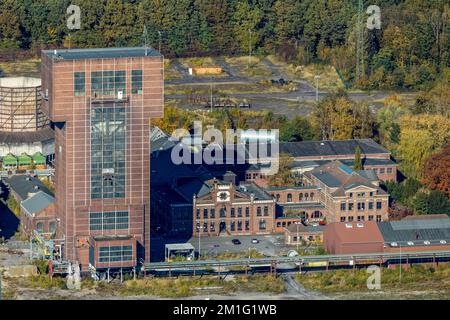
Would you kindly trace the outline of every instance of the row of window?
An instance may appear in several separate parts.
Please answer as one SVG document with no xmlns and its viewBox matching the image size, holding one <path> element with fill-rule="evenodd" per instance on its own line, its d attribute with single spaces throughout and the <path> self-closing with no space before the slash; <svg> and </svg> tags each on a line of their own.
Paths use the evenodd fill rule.
<svg viewBox="0 0 450 320">
<path fill-rule="evenodd" d="M 299 241 L 299 242 L 304 240 L 311 241 L 315 241 L 313 240 L 320 241 L 320 236 L 315 236 L 309 235 L 304 238 L 301 236 L 293 236 L 293 242 L 295 242 Z"/>
<path fill-rule="evenodd" d="M 110 95 L 116 95 L 120 90 L 125 94 L 126 86 L 126 72 L 122 70 L 116 71 L 99 71 L 91 72 L 91 91 L 93 96 Z M 142 94 L 142 70 L 131 70 L 131 94 Z M 85 72 L 74 72 L 74 96 L 85 96 Z"/>
<path fill-rule="evenodd" d="M 118 211 L 114 212 L 91 212 L 89 215 L 89 225 L 91 231 L 116 230 L 128 229 L 129 225 L 129 213 L 126 211 Z"/>
<path fill-rule="evenodd" d="M 353 216 L 348 216 L 348 220 L 346 217 L 341 217 L 340 220 L 342 222 L 347 222 L 345 221 L 351 222 L 355 221 Z M 361 221 L 365 221 L 365 216 L 357 216 L 356 219 L 358 222 Z M 380 222 L 381 220 L 381 215 L 376 215 L 375 217 L 377 222 Z M 374 220 L 374 216 L 373 215 L 369 215 L 368 217 L 368 221 L 372 221 Z"/>
<path fill-rule="evenodd" d="M 358 192 L 357 194 L 356 192 L 356 197 L 359 198 L 363 198 L 367 195 L 366 194 L 365 192 Z M 353 198 L 354 194 L 355 193 L 351 192 L 347 195 L 351 198 Z M 369 192 L 369 197 L 373 197 L 374 196 L 374 192 Z"/>
<path fill-rule="evenodd" d="M 127 245 L 125 246 L 116 246 L 100 247 L 99 250 L 99 262 L 106 263 L 110 262 L 114 262 L 131 261 L 133 257 L 133 252 L 132 247 L 131 245 Z"/>
<path fill-rule="evenodd" d="M 201 211 L 201 209 L 197 207 L 196 212 L 196 219 L 200 219 L 202 213 L 203 220 L 208 218 L 215 219 L 215 209 L 213 208 L 209 209 L 205 208 Z M 230 209 L 230 217 L 243 217 L 244 212 L 245 210 L 245 217 L 249 217 L 250 213 L 250 208 L 248 207 L 242 208 L 244 207 L 238 207 L 237 210 L 234 207 Z M 269 216 L 269 207 L 267 206 L 262 207 L 258 206 L 257 209 L 257 216 Z M 219 218 L 223 218 L 227 217 L 227 207 L 223 207 L 219 209 Z"/>
<path fill-rule="evenodd" d="M 231 231 L 243 231 L 241 230 L 249 231 L 250 229 L 250 224 L 249 220 L 244 220 L 246 221 L 237 220 L 239 221 L 231 221 L 228 225 L 224 222 L 220 223 L 217 227 L 219 228 L 219 231 L 223 231 L 227 229 Z M 200 229 L 201 223 L 197 221 L 196 228 L 196 232 L 212 232 L 216 232 L 216 225 L 214 221 L 213 221 L 209 223 L 209 231 L 208 230 L 208 222 L 203 222 L 201 230 Z"/>
<path fill-rule="evenodd" d="M 373 168 L 374 172 L 378 174 L 385 174 L 383 173 L 392 174 L 393 172 L 393 168 L 389 167 L 390 168 Z"/>
<path fill-rule="evenodd" d="M 314 193 L 312 192 L 310 193 L 299 193 L 298 196 L 298 201 L 313 201 L 314 197 Z M 288 193 L 287 196 L 287 202 L 293 202 L 293 195 L 290 193 Z M 281 197 L 280 194 L 276 194 L 276 201 L 279 202 Z"/>
<path fill-rule="evenodd" d="M 44 223 L 42 222 L 38 222 L 36 225 L 36 231 L 40 233 L 44 233 Z M 49 223 L 49 233 L 55 233 L 56 229 L 56 222 L 52 221 L 50 222 Z"/>
<path fill-rule="evenodd" d="M 225 230 L 234 231 L 244 231 L 242 230 L 249 231 L 250 229 L 250 221 L 245 219 L 245 222 L 241 220 L 234 220 L 228 223 L 224 221 L 219 223 L 218 227 L 220 232 Z M 216 230 L 216 225 L 214 221 L 209 223 L 204 221 L 201 228 L 200 222 L 196 223 L 196 233 L 207 232 L 215 232 Z M 266 230 L 266 221 L 263 219 L 259 219 L 259 230 Z M 208 224 L 209 226 L 209 231 L 208 230 Z"/>
<path fill-rule="evenodd" d="M 347 207 L 347 203 L 343 202 L 341 202 L 340 206 L 340 210 L 342 211 L 346 211 L 348 207 L 348 210 L 349 211 L 353 211 L 354 209 L 354 203 L 348 203 L 348 205 Z M 360 211 L 364 211 L 366 208 L 366 203 L 364 202 L 358 202 L 357 205 L 357 210 Z M 376 204 L 376 210 L 381 210 L 382 208 L 382 203 L 381 201 L 377 201 Z M 374 203 L 375 202 L 372 201 L 368 202 L 368 208 L 369 210 L 373 210 L 374 208 Z"/>
</svg>

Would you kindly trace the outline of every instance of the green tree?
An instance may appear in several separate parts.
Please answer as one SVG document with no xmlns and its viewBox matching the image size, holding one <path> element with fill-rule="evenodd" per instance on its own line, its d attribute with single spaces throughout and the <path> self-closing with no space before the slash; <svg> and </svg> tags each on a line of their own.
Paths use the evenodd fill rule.
<svg viewBox="0 0 450 320">
<path fill-rule="evenodd" d="M 430 212 L 430 208 L 428 200 L 428 195 L 424 192 L 418 192 L 414 197 L 412 200 L 411 205 L 412 209 L 414 210 L 416 214 L 427 214 Z"/>
<path fill-rule="evenodd" d="M 249 0 L 245 0 L 241 1 L 237 1 L 235 6 L 235 10 L 233 18 L 234 31 L 235 39 L 239 45 L 239 49 L 243 52 L 249 52 L 249 47 L 253 51 L 256 45 L 260 40 L 260 32 L 257 27 L 261 21 L 263 17 L 263 12 L 259 8 L 255 6 L 250 4 Z"/>
<path fill-rule="evenodd" d="M 434 190 L 429 193 L 428 197 L 429 209 L 429 213 L 432 214 L 445 214 L 450 215 L 450 204 L 449 200 L 445 194 L 436 190 Z"/>
<path fill-rule="evenodd" d="M 363 168 L 361 156 L 361 150 L 359 146 L 356 146 L 355 151 L 354 168 L 354 170 L 363 170 Z"/>
</svg>

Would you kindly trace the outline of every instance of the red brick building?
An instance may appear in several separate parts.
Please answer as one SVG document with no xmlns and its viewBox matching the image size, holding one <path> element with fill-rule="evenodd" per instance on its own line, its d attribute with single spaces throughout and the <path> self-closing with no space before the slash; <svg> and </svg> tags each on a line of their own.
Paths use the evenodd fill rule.
<svg viewBox="0 0 450 320">
<path fill-rule="evenodd" d="M 40 191 L 20 203 L 21 219 L 21 227 L 24 233 L 31 236 L 35 230 L 40 233 L 44 233 L 54 235 L 56 228 L 56 218 L 54 202 L 54 197 L 42 191 Z"/>
<path fill-rule="evenodd" d="M 163 116 L 163 58 L 157 51 L 147 48 L 110 48 L 102 49 L 48 50 L 42 53 L 42 78 L 43 108 L 55 129 L 55 207 L 58 218 L 57 238 L 65 238 L 63 253 L 66 260 L 79 262 L 85 267 L 89 264 L 96 266 L 135 266 L 138 259 L 150 260 L 150 221 L 149 203 L 150 191 L 149 178 L 150 174 L 149 147 L 149 119 Z M 90 254 L 93 249 L 98 255 Z M 128 255 L 130 247 L 133 253 Z"/>
<path fill-rule="evenodd" d="M 450 218 L 446 215 L 435 215 L 432 217 L 422 216 L 395 221 L 389 221 L 377 222 L 371 221 L 352 223 L 332 223 L 326 226 L 324 233 L 324 246 L 329 253 L 336 254 L 349 254 L 387 252 L 412 252 L 446 250 L 450 250 Z"/>
<path fill-rule="evenodd" d="M 327 225 L 323 232 L 324 246 L 327 251 L 332 254 L 372 253 L 383 252 L 384 243 L 382 235 L 378 228 L 376 221 L 365 221 L 367 222 L 339 223 L 332 223 Z"/>
<path fill-rule="evenodd" d="M 327 214 L 326 218 L 327 222 L 346 222 L 381 221 L 388 220 L 389 195 L 384 190 L 379 187 L 379 181 L 376 175 L 369 171 L 355 171 L 341 162 L 336 160 L 318 167 L 303 174 L 305 184 L 316 187 L 320 190 L 319 195 L 319 202 L 323 204 L 327 210 Z"/>
<path fill-rule="evenodd" d="M 215 236 L 221 233 L 232 235 L 247 235 L 270 234 L 274 232 L 275 209 L 275 202 L 273 198 L 263 190 L 253 183 L 242 183 L 238 186 L 229 182 L 214 180 L 211 185 L 210 191 L 193 199 L 193 234 L 204 236 Z"/>
</svg>

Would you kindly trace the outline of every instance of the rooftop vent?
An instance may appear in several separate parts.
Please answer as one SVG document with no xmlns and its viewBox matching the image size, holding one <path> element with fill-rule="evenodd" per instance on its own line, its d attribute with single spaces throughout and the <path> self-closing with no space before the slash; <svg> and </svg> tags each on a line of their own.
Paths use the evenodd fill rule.
<svg viewBox="0 0 450 320">
<path fill-rule="evenodd" d="M 35 185 L 37 186 L 34 186 L 34 189 L 37 190 L 39 189 L 39 186 Z"/>
<path fill-rule="evenodd" d="M 30 181 L 31 179 L 31 178 L 27 176 L 25 179 L 27 180 L 25 181 Z"/>
<path fill-rule="evenodd" d="M 320 145 L 323 146 L 324 146 L 324 142 L 321 142 Z"/>
<path fill-rule="evenodd" d="M 346 224 L 346 228 L 353 228 L 352 224 Z"/>
</svg>

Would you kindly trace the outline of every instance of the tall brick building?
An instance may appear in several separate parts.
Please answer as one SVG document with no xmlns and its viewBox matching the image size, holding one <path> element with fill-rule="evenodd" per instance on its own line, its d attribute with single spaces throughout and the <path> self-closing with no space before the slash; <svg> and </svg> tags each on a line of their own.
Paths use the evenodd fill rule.
<svg viewBox="0 0 450 320">
<path fill-rule="evenodd" d="M 142 260 L 150 261 L 150 229 L 149 196 L 150 192 L 149 119 L 163 116 L 163 59 L 159 52 L 149 48 L 109 48 L 103 49 L 50 50 L 42 52 L 42 93 L 44 97 L 43 109 L 55 128 L 55 181 L 56 185 L 55 206 L 57 217 L 57 237 L 65 239 L 64 256 L 66 260 L 79 262 L 85 267 L 90 264 L 94 267 L 133 267 Z"/>
</svg>

